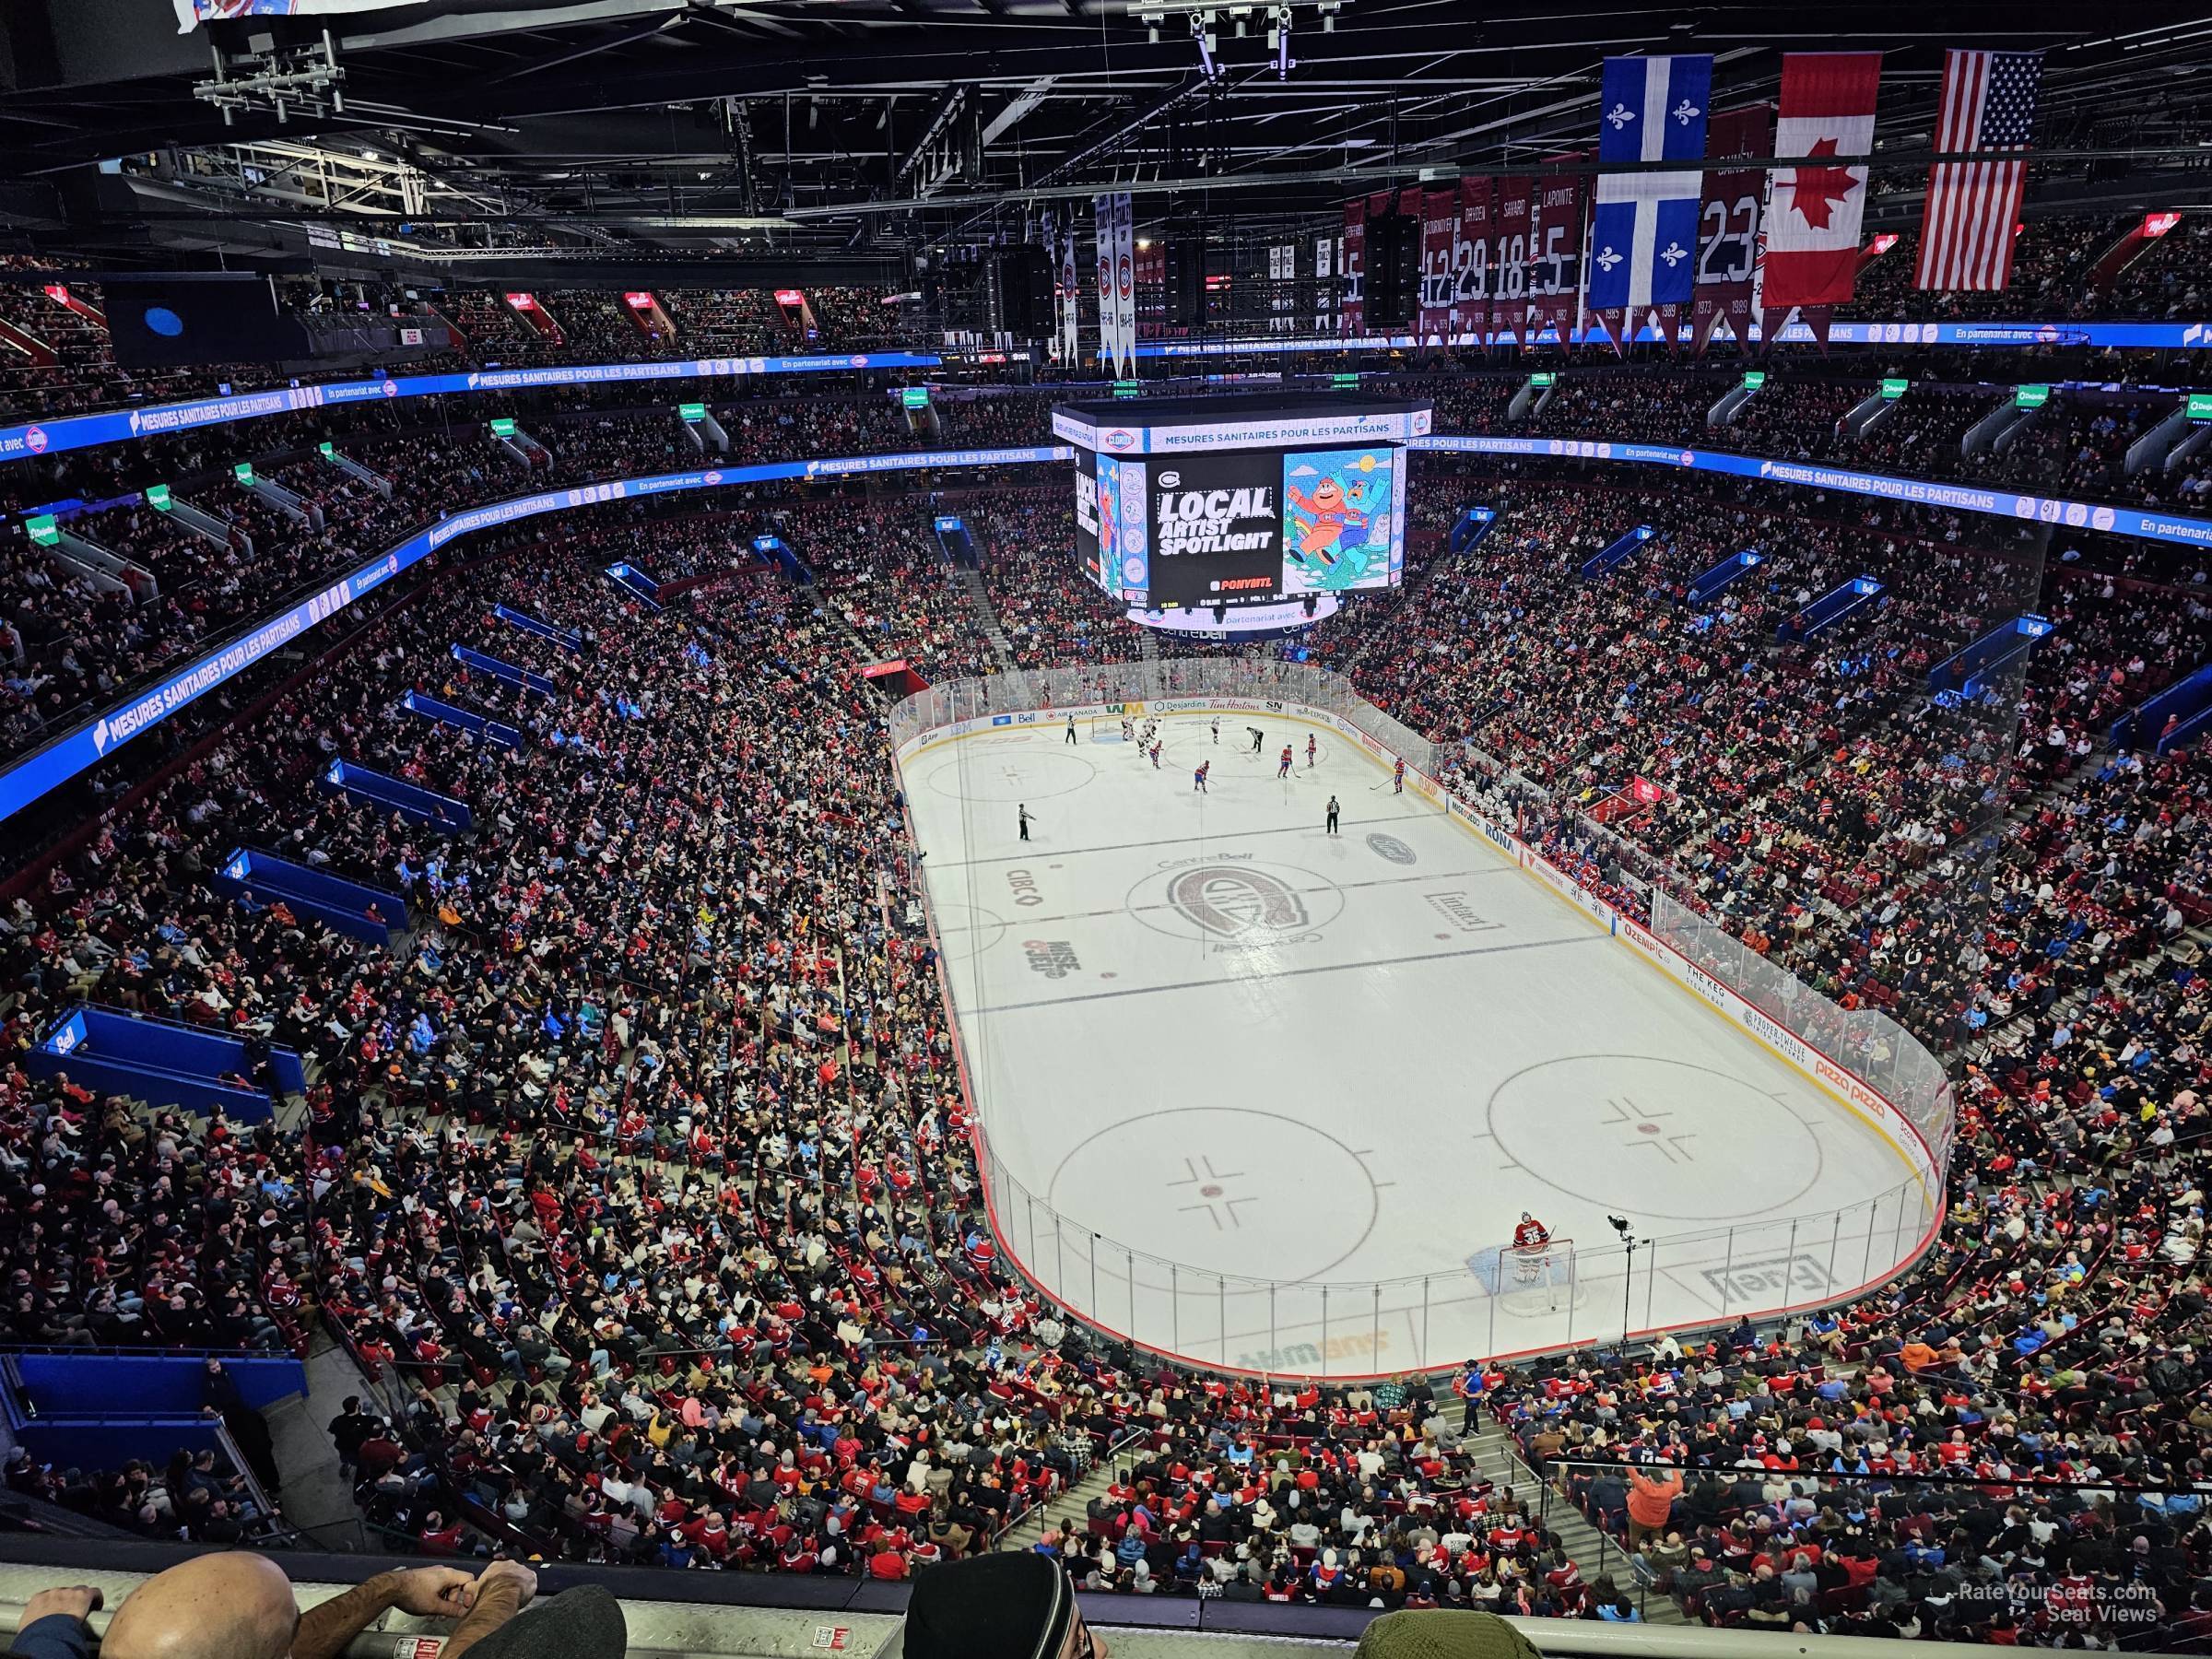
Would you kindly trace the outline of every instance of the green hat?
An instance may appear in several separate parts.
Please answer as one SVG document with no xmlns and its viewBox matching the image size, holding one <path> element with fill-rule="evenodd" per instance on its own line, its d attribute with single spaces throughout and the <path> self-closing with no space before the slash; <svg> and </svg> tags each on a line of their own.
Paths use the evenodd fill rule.
<svg viewBox="0 0 2212 1659">
<path fill-rule="evenodd" d="M 1475 1611 L 1439 1609 L 1394 1611 L 1373 1619 L 1367 1627 L 1358 1645 L 1354 1659 L 1542 1659 L 1538 1650 L 1513 1626 L 1496 1615 Z"/>
</svg>

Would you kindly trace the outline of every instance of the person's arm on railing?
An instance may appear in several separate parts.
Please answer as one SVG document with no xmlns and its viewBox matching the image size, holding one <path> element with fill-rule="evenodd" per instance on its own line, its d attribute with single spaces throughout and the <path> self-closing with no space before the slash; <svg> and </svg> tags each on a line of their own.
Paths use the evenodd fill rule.
<svg viewBox="0 0 2212 1659">
<path fill-rule="evenodd" d="M 512 1560 L 493 1561 L 475 1583 L 471 1606 L 445 1644 L 441 1659 L 458 1659 L 465 1651 L 507 1622 L 530 1603 L 536 1591 L 536 1574 L 527 1567 Z M 300 1659 L 297 1645 L 292 1659 Z"/>
<path fill-rule="evenodd" d="M 27 1601 L 9 1653 L 18 1659 L 88 1659 L 91 1645 L 88 1617 L 103 1605 L 103 1593 L 94 1586 L 77 1585 L 41 1589 Z"/>
<path fill-rule="evenodd" d="M 434 1566 L 383 1572 L 303 1613 L 290 1648 L 290 1659 L 336 1659 L 358 1635 L 393 1607 L 421 1617 L 460 1618 L 473 1610 L 477 1581 L 460 1569 Z"/>
</svg>

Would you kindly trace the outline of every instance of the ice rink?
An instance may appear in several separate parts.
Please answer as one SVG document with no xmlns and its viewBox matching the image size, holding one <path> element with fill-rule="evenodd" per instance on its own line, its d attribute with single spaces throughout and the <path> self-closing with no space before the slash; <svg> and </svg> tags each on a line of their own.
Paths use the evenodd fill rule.
<svg viewBox="0 0 2212 1659">
<path fill-rule="evenodd" d="M 1382 763 L 1329 728 L 1290 716 L 1224 714 L 1217 744 L 1205 715 L 1168 717 L 1158 770 L 1132 746 L 1039 724 L 924 745 L 902 769 L 947 980 L 990 1157 L 986 1171 L 1002 1240 L 1034 1279 L 1099 1324 L 1170 1353 L 1248 1369 L 1363 1375 L 1811 1303 L 1879 1277 L 1915 1247 L 1933 1201 L 1885 1135 L 1417 794 L 1394 794 Z M 1571 1278 L 1556 1258 L 1535 1286 L 1470 1271 L 1469 1256 L 1506 1242 L 1524 1209 L 1576 1247 Z M 1606 1218 L 1624 1217 L 1643 1241 L 1630 1268 Z M 1330 795 L 1341 803 L 1341 834 L 1323 829 Z M 1284 743 L 1296 750 L 1293 776 L 1276 776 Z M 1209 789 L 1194 789 L 1193 769 L 1210 759 Z"/>
</svg>

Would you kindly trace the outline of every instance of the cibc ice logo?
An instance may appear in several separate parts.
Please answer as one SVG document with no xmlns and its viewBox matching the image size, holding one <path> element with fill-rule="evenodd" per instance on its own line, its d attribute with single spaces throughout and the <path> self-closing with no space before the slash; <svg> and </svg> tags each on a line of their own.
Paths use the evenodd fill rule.
<svg viewBox="0 0 2212 1659">
<path fill-rule="evenodd" d="M 1170 902 L 1180 914 L 1211 935 L 1227 939 L 1248 939 L 1256 935 L 1300 931 L 1310 925 L 1310 914 L 1302 899 L 1293 888 L 1264 870 L 1224 865 L 1205 865 L 1178 874 L 1169 887 Z"/>
<path fill-rule="evenodd" d="M 1007 878 L 1014 904 L 1022 907 L 1037 907 L 1044 902 L 1031 873 L 1025 869 L 1007 871 Z"/>
</svg>

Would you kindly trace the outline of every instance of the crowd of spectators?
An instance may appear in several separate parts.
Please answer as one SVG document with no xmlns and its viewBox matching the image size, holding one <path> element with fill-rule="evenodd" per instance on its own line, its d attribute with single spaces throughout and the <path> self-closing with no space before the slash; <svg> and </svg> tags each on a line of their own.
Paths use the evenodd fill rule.
<svg viewBox="0 0 2212 1659">
<path fill-rule="evenodd" d="M 1067 1326 L 994 1260 L 956 1061 L 866 661 L 901 655 L 931 680 L 988 671 L 995 618 L 1018 666 L 1130 657 L 1137 636 L 1075 568 L 1063 492 L 991 486 L 962 495 L 988 613 L 941 555 L 924 495 L 795 493 L 697 519 L 637 522 L 425 575 L 345 653 L 40 868 L 1 913 L 0 1250 L 10 1341 L 59 1346 L 297 1347 L 319 1320 L 342 1335 L 379 1395 L 333 1426 L 366 1517 L 422 1549 L 895 1577 L 978 1550 L 1041 1505 L 1044 1549 L 1093 1589 L 1627 1618 L 1630 1580 L 1586 1581 L 1544 1517 L 1544 1486 L 1634 1545 L 1647 1582 L 1712 1623 L 2034 1641 L 2111 1630 L 2133 1595 L 2184 1625 L 2212 1566 L 2200 1503 L 2211 1395 L 2204 1246 L 2206 982 L 2182 933 L 2211 913 L 2202 751 L 2102 753 L 2111 718 L 2206 659 L 2212 620 L 2193 580 L 2154 585 L 2123 560 L 2029 561 L 2022 544 L 1931 512 L 1674 480 L 1665 490 L 1529 468 L 1424 474 L 1406 591 L 1360 599 L 1311 642 L 1380 706 L 1466 757 L 1451 778 L 1636 912 L 1653 877 L 1839 1004 L 1880 1006 L 1954 1061 L 1959 1112 L 1949 1213 L 1931 1255 L 1907 1280 L 1788 1328 L 1466 1374 L 1467 1426 L 1419 1379 L 1354 1388 L 1189 1377 Z M 315 531 L 235 482 L 200 491 L 237 529 L 226 562 L 143 506 L 94 516 L 87 532 L 178 583 L 167 639 L 216 631 L 249 581 L 303 581 L 365 543 L 523 486 L 668 469 L 699 453 L 666 414 L 527 421 L 534 452 L 418 431 L 348 446 L 394 492 L 301 458 L 271 470 L 324 520 Z M 298 1048 L 311 1065 L 304 1133 L 134 1112 L 18 1061 L 58 1008 L 84 998 Z M 1029 430 L 1041 398 L 941 401 L 927 437 L 887 401 L 797 400 L 727 412 L 738 457 L 840 452 Z M 139 611 L 77 591 L 29 548 L 6 571 L 23 663 L 84 676 L 17 694 L 80 698 L 136 670 L 113 650 Z M 410 926 L 384 951 L 207 884 L 241 841 L 406 895 Z M 76 1478 L 26 1463 L 9 1481 L 151 1530 L 227 1541 L 225 1477 L 140 1468 Z M 1565 384 L 1531 429 L 1675 434 L 1711 379 L 1676 372 Z M 2017 681 L 1961 710 L 1930 701 L 1926 672 L 1950 650 L 2033 605 L 2059 625 Z M 453 833 L 312 785 L 337 757 L 468 801 L 477 828 Z M 1763 444 L 1802 454 L 1864 391 L 1821 382 L 1746 410 Z M 2128 421 L 2071 412 L 2024 456 L 2111 475 Z M 397 706 L 417 688 L 521 730 L 516 750 L 464 745 Z M 1860 573 L 1884 583 L 1879 602 L 1805 640 L 1782 639 L 1815 596 Z M 1493 376 L 1439 396 L 1441 428 L 1503 430 L 1512 385 Z M 446 646 L 485 642 L 556 686 L 547 699 L 462 671 Z M 691 593 L 655 612 L 597 572 L 625 555 Z M 1472 554 L 1441 548 L 1460 498 L 1479 490 L 1502 517 Z M 1512 1430 L 1531 1474 L 1484 1463 L 1467 1430 L 1488 1418 Z M 1745 546 L 1765 562 L 1701 606 L 1688 582 Z M 579 633 L 575 653 L 488 619 L 501 602 Z M 1630 561 L 1585 578 L 1583 561 L 1638 522 L 1659 533 Z M 1591 813 L 1641 776 L 1665 798 L 1595 830 Z M 747 556 L 772 530 L 812 581 Z M 1110 1456 L 1114 1478 L 1074 1513 L 1068 1492 Z M 76 601 L 116 614 L 65 637 Z"/>
<path fill-rule="evenodd" d="M 580 482 L 696 468 L 703 454 L 665 408 L 555 416 L 524 423 L 514 446 L 500 442 L 480 423 L 368 431 L 347 441 L 342 454 L 371 477 L 312 453 L 261 465 L 256 476 L 295 496 L 310 522 L 234 478 L 227 466 L 179 477 L 172 494 L 226 528 L 224 546 L 136 499 L 71 517 L 64 528 L 153 580 L 146 584 L 96 588 L 69 548 L 59 556 L 25 543 L 6 553 L 0 584 L 0 752 L 17 753 L 226 633 L 271 613 L 284 597 L 362 562 L 456 509 L 524 492 L 549 476 Z M 731 464 L 1018 441 L 1025 421 L 1042 418 L 1042 403 L 1030 398 L 948 405 L 932 429 L 917 429 L 882 395 L 865 398 L 806 397 L 720 401 L 711 405 L 728 440 Z"/>
</svg>

